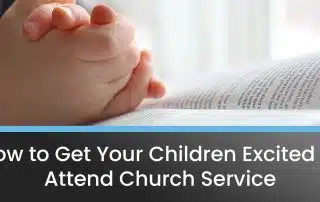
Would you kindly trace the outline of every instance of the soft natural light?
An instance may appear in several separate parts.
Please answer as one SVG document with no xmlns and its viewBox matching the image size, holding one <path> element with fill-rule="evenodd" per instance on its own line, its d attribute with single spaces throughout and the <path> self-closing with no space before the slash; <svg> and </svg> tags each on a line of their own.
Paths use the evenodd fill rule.
<svg viewBox="0 0 320 202">
<path fill-rule="evenodd" d="M 276 25 L 273 26 L 271 31 L 275 34 L 271 46 L 272 46 L 271 53 L 272 58 L 279 59 L 287 58 L 309 53 L 314 52 L 320 51 L 320 41 L 319 22 L 320 16 L 318 11 L 320 5 L 318 0 L 277 0 L 279 1 L 274 1 L 272 14 L 274 14 L 273 18 Z"/>
<path fill-rule="evenodd" d="M 271 59 L 282 59 L 320 50 L 320 29 L 313 29 L 320 23 L 320 15 L 317 14 L 320 7 L 318 0 L 233 0 L 226 1 L 222 0 L 133 0 L 129 1 L 123 0 L 93 0 L 92 3 L 102 2 L 110 4 L 118 11 L 124 14 L 137 25 L 137 42 L 141 48 L 151 50 L 154 58 L 153 64 L 156 74 L 162 77 L 168 77 L 195 72 L 204 72 L 219 68 L 225 69 L 231 66 L 243 67 L 248 63 Z"/>
<path fill-rule="evenodd" d="M 284 29 L 281 34 L 280 32 L 277 38 L 274 42 L 273 47 L 272 57 L 276 59 L 282 59 L 301 55 L 313 52 L 320 51 L 320 36 L 316 33 L 307 30 L 300 26 L 284 26 Z"/>
</svg>

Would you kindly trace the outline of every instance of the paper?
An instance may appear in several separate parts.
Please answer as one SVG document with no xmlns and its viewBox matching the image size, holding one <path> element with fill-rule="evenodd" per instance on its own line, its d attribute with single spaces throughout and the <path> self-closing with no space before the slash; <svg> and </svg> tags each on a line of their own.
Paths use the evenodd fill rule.
<svg viewBox="0 0 320 202">
<path fill-rule="evenodd" d="M 320 112 L 314 111 L 276 111 L 252 110 L 248 111 L 236 110 L 199 110 L 177 109 L 143 109 L 138 111 L 127 114 L 111 120 L 99 123 L 96 125 L 123 126 L 301 126 L 320 125 Z"/>
<path fill-rule="evenodd" d="M 289 60 L 281 61 L 265 61 L 253 68 L 241 69 L 235 71 L 223 72 L 214 71 L 210 74 L 185 78 L 185 81 L 180 80 L 176 82 L 175 90 L 169 89 L 169 95 L 165 98 L 158 101 L 147 102 L 134 112 L 100 123 L 100 125 L 159 125 L 168 126 L 172 125 L 191 126 L 224 126 L 228 125 L 237 126 L 296 126 L 319 125 L 320 121 L 320 102 L 320 54 L 312 54 L 307 56 L 294 58 Z"/>
<path fill-rule="evenodd" d="M 201 78 L 203 77 L 194 78 L 194 80 L 188 79 L 188 85 L 184 85 L 189 89 L 182 90 L 171 95 L 164 99 L 145 106 L 150 108 L 195 109 L 239 109 L 248 110 L 271 109 L 280 109 L 284 110 L 299 109 L 320 109 L 320 56 L 317 54 L 284 61 L 264 63 L 252 70 L 243 70 L 243 74 L 239 74 L 239 71 L 220 74 L 213 72 L 210 78 Z"/>
</svg>

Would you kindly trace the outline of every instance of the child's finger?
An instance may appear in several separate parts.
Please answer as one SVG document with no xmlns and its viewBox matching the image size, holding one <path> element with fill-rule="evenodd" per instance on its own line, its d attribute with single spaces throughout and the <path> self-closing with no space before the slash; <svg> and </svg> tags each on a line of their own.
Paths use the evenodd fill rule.
<svg viewBox="0 0 320 202">
<path fill-rule="evenodd" d="M 165 88 L 164 84 L 155 78 L 153 77 L 150 81 L 148 88 L 148 93 L 147 97 L 150 98 L 160 98 L 164 96 L 166 92 L 166 88 Z M 145 55 L 145 60 L 141 61 L 142 62 L 146 62 L 148 66 L 152 59 L 152 57 L 149 51 L 147 50 L 142 50 L 141 53 Z"/>
<path fill-rule="evenodd" d="M 1 1 L 0 6 L 3 1 L 10 2 L 16 2 L 17 8 L 19 15 L 21 14 L 21 17 L 25 17 L 27 16 L 33 11 L 41 6 L 45 5 L 46 4 L 60 4 L 71 3 L 75 4 L 77 0 L 13 0 L 9 1 L 5 0 L 1 0 L 0 3 Z M 25 20 L 25 18 L 22 19 Z"/>
<path fill-rule="evenodd" d="M 152 72 L 150 67 L 145 63 L 141 62 L 136 68 L 132 75 L 131 79 L 125 88 L 117 95 L 115 97 L 110 103 L 107 107 L 107 111 L 103 113 L 101 118 L 105 118 L 114 116 L 129 112 L 137 107 L 146 97 L 148 93 L 148 86 L 151 79 Z M 141 61 L 145 60 L 144 59 L 144 53 L 141 54 Z"/>
<path fill-rule="evenodd" d="M 34 10 L 31 13 L 26 20 L 23 25 L 23 34 L 27 37 L 32 40 L 37 40 L 41 38 L 44 35 L 52 28 L 52 12 L 55 7 L 59 5 L 57 4 L 45 4 L 43 5 L 38 7 Z"/>
<path fill-rule="evenodd" d="M 115 21 L 115 13 L 112 9 L 112 8 L 105 5 L 98 5 L 94 7 L 91 14 L 91 24 L 102 25 L 110 24 Z"/>
<path fill-rule="evenodd" d="M 166 89 L 163 83 L 159 81 L 154 78 L 152 78 L 149 84 L 148 89 L 148 97 L 151 98 L 160 98 L 164 96 L 166 92 Z"/>
<path fill-rule="evenodd" d="M 74 4 L 65 4 L 63 5 L 55 8 L 52 13 L 52 24 L 61 30 L 69 30 L 74 29 L 80 26 L 91 23 L 90 22 L 90 16 L 88 12 L 82 7 L 78 5 Z"/>
<path fill-rule="evenodd" d="M 62 5 L 58 4 L 45 4 L 35 9 L 29 16 L 27 20 L 23 26 L 23 32 L 29 39 L 34 40 L 38 40 L 45 35 L 55 26 L 59 29 L 64 30 L 69 30 L 73 29 L 82 25 L 89 24 L 90 22 L 90 16 L 88 12 L 83 8 L 75 4 L 66 4 Z"/>
</svg>

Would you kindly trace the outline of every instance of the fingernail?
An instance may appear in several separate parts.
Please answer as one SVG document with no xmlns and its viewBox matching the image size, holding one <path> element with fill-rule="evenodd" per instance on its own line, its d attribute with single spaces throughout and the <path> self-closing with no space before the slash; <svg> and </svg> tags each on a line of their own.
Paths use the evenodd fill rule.
<svg viewBox="0 0 320 202">
<path fill-rule="evenodd" d="M 151 56 L 149 52 L 147 51 L 143 51 L 141 52 L 142 56 L 142 57 L 145 61 L 150 62 L 151 62 Z"/>
<path fill-rule="evenodd" d="M 70 18 L 73 18 L 74 17 L 72 12 L 71 9 L 66 6 L 61 6 L 63 7 L 59 7 L 65 14 L 66 15 Z"/>
<path fill-rule="evenodd" d="M 27 21 L 26 23 L 25 21 L 24 27 L 25 31 L 28 36 L 29 37 L 33 39 L 37 38 L 39 34 L 39 23 L 38 23 L 34 21 Z"/>
<path fill-rule="evenodd" d="M 114 22 L 116 17 L 115 14 L 115 12 L 111 7 L 103 5 L 98 5 L 93 8 L 92 13 L 91 19 L 93 24 L 99 25 L 103 25 L 110 24 Z"/>
<path fill-rule="evenodd" d="M 159 88 L 159 90 L 156 94 L 156 98 L 160 98 L 164 97 L 165 93 L 166 95 L 166 90 L 164 87 L 160 90 Z"/>
</svg>

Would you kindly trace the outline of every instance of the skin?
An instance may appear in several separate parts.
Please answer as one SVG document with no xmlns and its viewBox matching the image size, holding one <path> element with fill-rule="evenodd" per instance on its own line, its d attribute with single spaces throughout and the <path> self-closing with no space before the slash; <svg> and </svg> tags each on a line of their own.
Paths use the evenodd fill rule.
<svg viewBox="0 0 320 202">
<path fill-rule="evenodd" d="M 76 29 L 69 31 L 60 28 L 51 30 L 38 41 L 26 40 L 27 29 L 35 25 L 30 24 L 25 27 L 29 14 L 44 3 L 74 3 L 70 1 L 17 0 L 13 6 L 7 11 L 0 21 L 0 43 L 4 48 L 0 52 L 3 57 L 0 62 L 0 90 L 1 94 L 0 107 L 0 125 L 71 125 L 86 124 L 125 113 L 133 109 L 147 97 L 152 88 L 152 73 L 149 63 L 150 57 L 147 52 L 140 52 L 134 40 L 134 28 L 121 16 L 108 9 L 109 14 L 96 21 L 95 15 L 100 16 L 100 11 L 92 13 L 90 23 L 84 23 Z M 49 16 L 54 17 L 53 10 L 48 9 Z"/>
<path fill-rule="evenodd" d="M 25 35 L 28 39 L 36 41 L 40 39 L 46 35 L 51 30 L 55 28 L 60 30 L 67 31 L 71 31 L 82 26 L 90 24 L 95 25 L 106 25 L 111 23 L 115 19 L 114 12 L 110 7 L 103 5 L 98 5 L 94 7 L 91 15 L 82 7 L 78 5 L 72 3 L 68 3 L 62 4 L 52 3 L 54 4 L 45 4 L 40 6 L 33 10 L 26 20 L 23 25 L 23 31 Z M 155 98 L 161 98 L 165 93 L 165 88 L 163 84 L 154 78 L 152 78 L 149 84 L 148 97 Z M 151 59 L 150 55 L 147 51 L 143 51 L 147 58 L 148 58 L 149 63 Z"/>
</svg>

